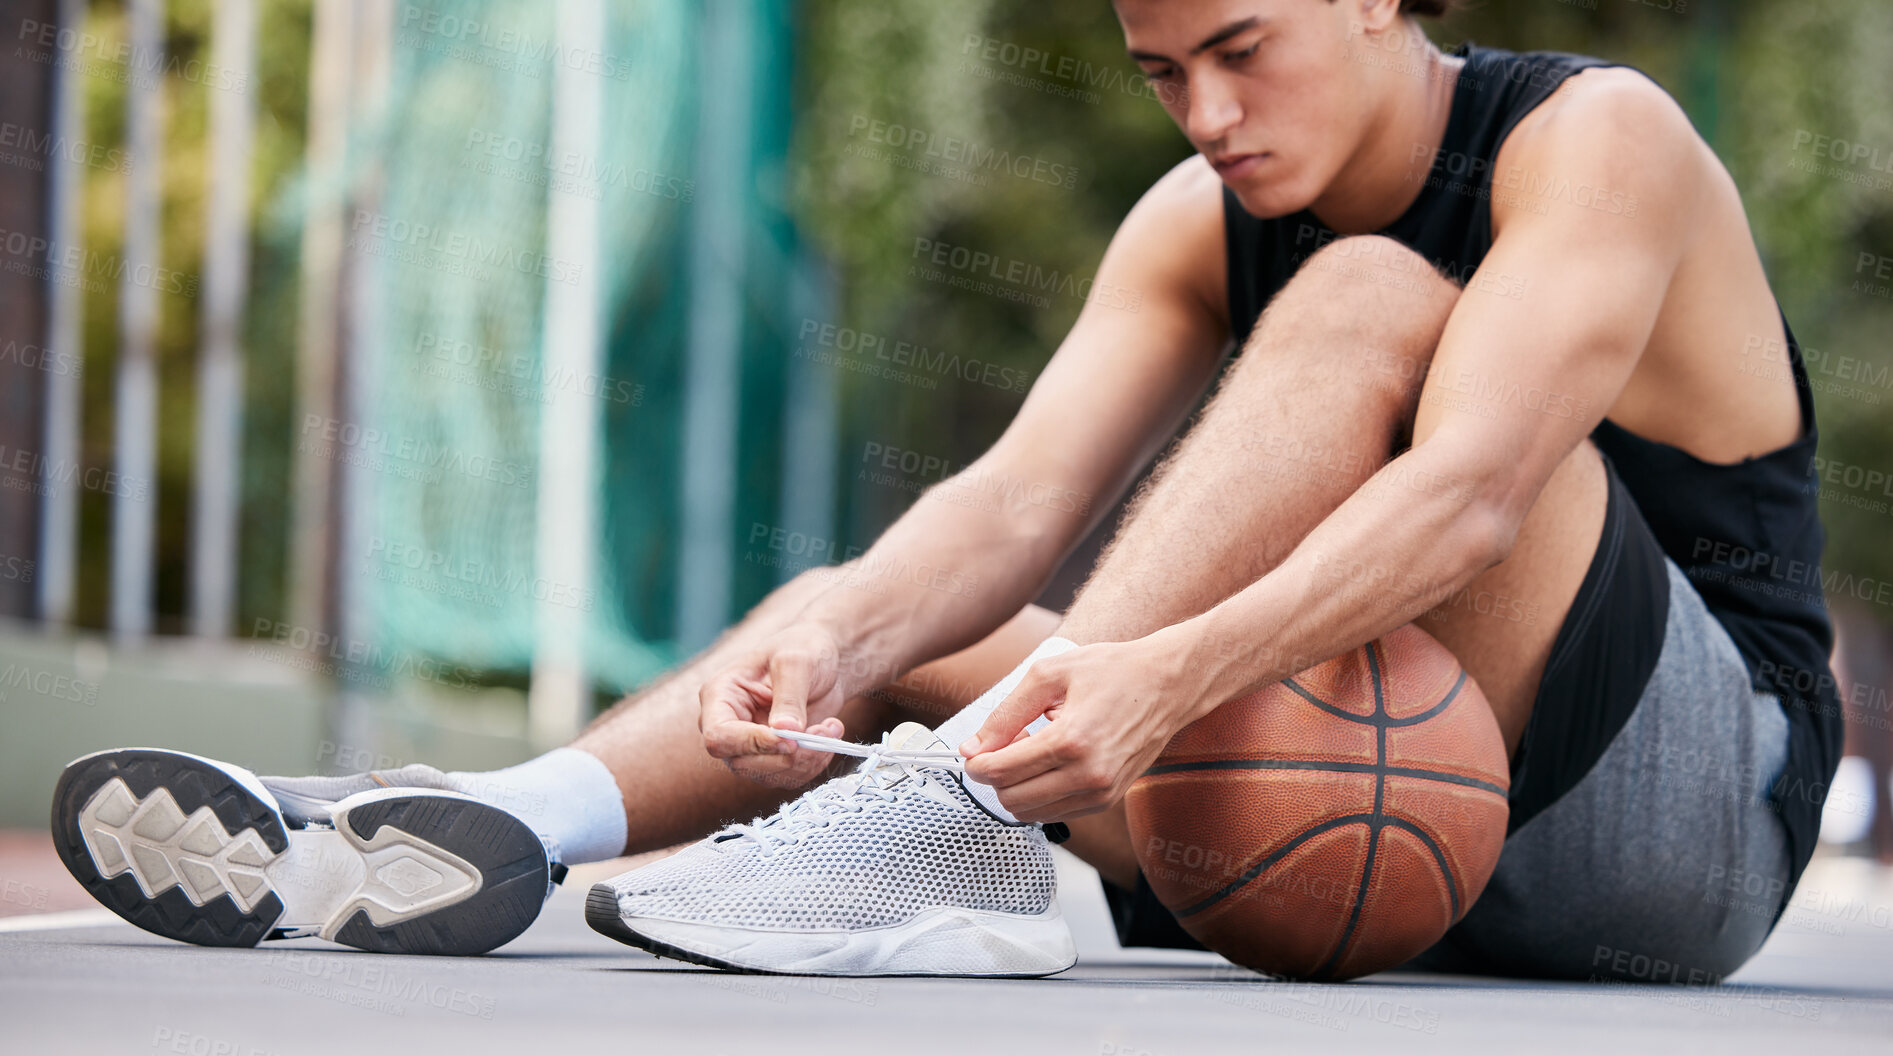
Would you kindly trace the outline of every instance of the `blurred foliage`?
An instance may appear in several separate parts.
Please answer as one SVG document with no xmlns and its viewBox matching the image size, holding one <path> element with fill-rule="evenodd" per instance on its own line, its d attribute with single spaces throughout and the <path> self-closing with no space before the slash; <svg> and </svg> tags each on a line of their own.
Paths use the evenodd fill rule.
<svg viewBox="0 0 1893 1056">
<path fill-rule="evenodd" d="M 852 0 L 810 0 L 804 6 L 802 93 L 796 144 L 798 202 L 811 238 L 835 261 L 841 273 L 840 323 L 893 340 L 1003 365 L 1034 378 L 1078 314 L 1080 300 L 1055 295 L 1044 309 L 916 279 L 916 240 L 922 238 L 1089 279 L 1118 222 L 1144 189 L 1191 152 L 1124 54 L 1121 35 L 1107 3 L 1047 4 L 1000 0 L 945 5 L 918 0 L 869 6 Z M 842 470 L 847 478 L 867 443 L 897 446 L 964 465 L 995 440 L 1024 397 L 1003 387 L 947 381 L 934 391 L 852 376 L 847 381 Z M 929 145 L 893 153 L 953 162 L 949 139 L 1077 170 L 1071 187 L 987 170 L 985 184 L 896 167 L 871 155 L 878 145 L 865 121 L 893 125 L 883 140 L 918 131 Z M 855 488 L 844 534 L 854 546 L 866 546 L 913 496 L 893 488 Z"/>
<path fill-rule="evenodd" d="M 299 184 L 305 141 L 313 0 L 271 0 L 259 7 L 256 143 L 251 195 L 254 211 L 250 287 L 245 324 L 247 362 L 243 442 L 238 614 L 238 634 L 246 634 L 257 618 L 280 619 L 286 609 L 293 424 L 299 263 L 302 227 Z"/>
<path fill-rule="evenodd" d="M 1022 0 L 802 0 L 796 30 L 797 93 L 788 184 L 805 235 L 835 268 L 834 323 L 1037 374 L 1078 312 L 1077 299 L 1058 296 L 1043 310 L 912 277 L 916 239 L 932 239 L 1089 277 L 1117 223 L 1140 194 L 1190 149 L 1137 79 L 1108 2 L 1039 3 Z M 1640 66 L 1673 92 L 1726 163 L 1742 192 L 1777 294 L 1802 343 L 1834 365 L 1844 356 L 1866 363 L 1864 382 L 1817 387 L 1825 459 L 1893 471 L 1892 301 L 1855 288 L 1860 254 L 1893 254 L 1893 173 L 1828 162 L 1853 177 L 1880 177 L 1878 185 L 1808 168 L 1803 133 L 1857 142 L 1893 157 L 1893 6 L 1877 0 L 1575 0 L 1488 0 L 1431 28 L 1437 41 L 1591 53 Z M 253 204 L 256 220 L 250 312 L 240 611 L 244 618 L 281 616 L 285 558 L 303 133 L 307 95 L 311 0 L 261 0 Z M 900 446 L 963 464 L 992 443 L 1020 403 L 1020 393 L 946 378 L 934 390 L 842 374 L 844 541 L 863 546 L 913 498 L 910 491 L 853 484 L 864 443 Z M 197 298 L 167 294 L 161 307 L 158 513 L 159 629 L 177 630 L 183 613 L 194 423 Z M 203 234 L 208 87 L 168 73 L 164 78 L 163 264 L 195 277 Z M 1077 169 L 1071 188 L 997 174 L 984 185 L 891 164 L 862 149 L 876 120 Z M 117 285 L 95 279 L 85 294 L 85 464 L 111 466 Z M 1831 536 L 1828 564 L 1859 576 L 1893 582 L 1890 511 L 1850 505 L 1831 491 L 1824 508 Z M 87 490 L 81 506 L 82 562 L 80 622 L 96 626 L 104 621 L 109 497 Z M 85 236 L 89 252 L 115 260 L 123 227 L 123 174 L 94 168 L 85 174 Z M 124 142 L 125 83 L 103 61 L 86 77 L 87 139 L 110 146 Z M 211 0 L 166 3 L 170 55 L 207 60 Z M 113 46 L 125 37 L 122 0 L 93 0 L 85 27 Z M 984 56 L 987 41 L 1048 57 L 1029 64 Z"/>
<path fill-rule="evenodd" d="M 989 0 L 981 5 L 810 0 L 806 5 L 802 106 L 796 157 L 802 216 L 842 272 L 844 322 L 862 329 L 1005 362 L 1036 374 L 1077 314 L 1077 301 L 1058 298 L 1045 310 L 919 281 L 908 275 L 914 238 L 937 239 L 1090 276 L 1117 222 L 1150 184 L 1190 150 L 1155 100 L 1140 93 L 1110 4 Z M 1804 347 L 1834 370 L 1845 356 L 1866 363 L 1864 384 L 1815 377 L 1823 457 L 1893 473 L 1893 302 L 1854 290 L 1859 253 L 1893 254 L 1893 173 L 1881 171 L 1878 187 L 1808 170 L 1804 132 L 1866 144 L 1893 159 L 1893 5 L 1867 0 L 1488 2 L 1429 26 L 1435 41 L 1593 54 L 1639 67 L 1673 93 L 1726 164 L 1741 190 L 1778 298 Z M 870 442 L 903 446 L 965 462 L 996 439 L 1020 401 L 1018 396 L 967 383 L 922 393 L 866 381 L 852 390 L 844 457 Z M 1083 175 L 1071 191 L 1005 178 L 981 189 L 861 158 L 860 115 L 1075 164 Z M 1837 502 L 1831 485 L 1822 509 L 1830 532 L 1828 567 L 1880 582 L 1893 581 L 1892 511 Z M 884 489 L 859 496 L 851 525 L 858 545 L 870 540 L 912 497 Z M 1033 50 L 1049 59 L 1011 66 L 980 58 L 986 39 Z M 1017 73 L 1019 83 L 978 76 L 969 66 Z M 1087 97 L 1069 95 L 1090 77 L 1106 85 Z"/>
<path fill-rule="evenodd" d="M 162 265 L 187 277 L 186 291 L 161 295 L 156 364 L 159 388 L 157 475 L 150 491 L 157 505 L 157 630 L 166 633 L 183 629 L 196 421 L 198 298 L 209 174 L 208 111 L 210 84 L 169 72 L 209 63 L 212 0 L 174 0 L 166 4 L 165 74 L 152 74 L 147 59 L 127 67 L 104 60 L 127 39 L 123 0 L 93 0 L 83 29 L 102 41 L 95 52 L 81 52 L 87 141 L 118 146 L 124 142 L 128 80 L 149 76 L 162 83 Z M 300 212 L 284 195 L 302 166 L 312 0 L 264 0 L 258 4 L 257 74 L 248 84 L 257 104 L 250 200 L 255 222 L 251 267 L 252 293 L 246 325 L 247 360 L 239 624 L 257 615 L 278 618 L 282 610 L 288 522 L 288 481 Z M 83 465 L 112 467 L 119 291 L 108 270 L 121 253 L 124 222 L 125 174 L 94 167 L 84 175 L 84 239 L 89 258 L 105 262 L 88 269 L 84 305 Z M 108 543 L 111 497 L 98 489 L 81 491 L 81 554 L 78 576 L 78 622 L 92 627 L 104 624 L 109 586 Z"/>
</svg>

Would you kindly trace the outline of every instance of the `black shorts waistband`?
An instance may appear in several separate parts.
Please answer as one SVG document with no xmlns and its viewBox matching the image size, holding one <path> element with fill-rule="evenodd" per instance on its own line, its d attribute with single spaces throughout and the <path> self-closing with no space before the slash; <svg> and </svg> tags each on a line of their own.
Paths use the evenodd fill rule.
<svg viewBox="0 0 1893 1056">
<path fill-rule="evenodd" d="M 1670 589 L 1665 554 L 1608 456 L 1600 453 L 1609 483 L 1605 520 L 1596 551 L 1552 647 L 1531 714 L 1512 761 L 1508 836 L 1582 780 L 1626 723 L 1658 662 L 1667 628 Z"/>
</svg>

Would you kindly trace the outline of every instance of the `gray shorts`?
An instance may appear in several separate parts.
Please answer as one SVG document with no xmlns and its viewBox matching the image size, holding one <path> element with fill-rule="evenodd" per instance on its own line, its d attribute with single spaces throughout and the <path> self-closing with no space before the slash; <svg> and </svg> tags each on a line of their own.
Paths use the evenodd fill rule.
<svg viewBox="0 0 1893 1056">
<path fill-rule="evenodd" d="M 1536 977 L 1709 984 L 1720 980 L 1752 956 L 1767 937 L 1789 893 L 1790 855 L 1787 831 L 1770 792 L 1787 764 L 1788 722 L 1777 696 L 1752 690 L 1749 673 L 1732 640 L 1678 568 L 1667 560 L 1670 593 L 1664 640 L 1656 666 L 1630 717 L 1585 777 L 1508 837 L 1487 889 L 1457 927 L 1408 967 L 1427 970 Z"/>
<path fill-rule="evenodd" d="M 1771 793 L 1788 762 L 1788 720 L 1776 695 L 1752 690 L 1747 667 L 1730 637 L 1674 562 L 1663 559 L 1669 590 L 1660 651 L 1633 709 L 1583 776 L 1510 833 L 1485 892 L 1456 927 L 1403 970 L 1567 979 L 1712 985 L 1744 963 L 1764 942 L 1791 891 L 1789 835 Z M 1141 875 L 1133 892 L 1104 885 L 1122 945 L 1202 948 L 1158 901 Z"/>
</svg>

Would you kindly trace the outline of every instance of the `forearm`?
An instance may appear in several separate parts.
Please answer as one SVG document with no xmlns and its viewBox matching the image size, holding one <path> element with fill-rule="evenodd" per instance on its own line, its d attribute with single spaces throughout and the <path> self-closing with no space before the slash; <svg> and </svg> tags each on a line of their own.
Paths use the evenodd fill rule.
<svg viewBox="0 0 1893 1056">
<path fill-rule="evenodd" d="M 1037 597 L 1061 561 L 1096 519 L 1089 496 L 1063 486 L 1025 480 L 1020 470 L 999 459 L 983 459 L 925 493 L 864 555 L 840 567 L 815 573 L 829 579 L 828 588 L 811 601 L 798 617 L 826 626 L 842 650 L 842 672 L 852 693 L 878 688 L 917 665 L 964 648 L 992 632 Z"/>
<path fill-rule="evenodd" d="M 1444 453 L 1413 449 L 1392 462 L 1318 525 L 1278 568 L 1206 612 L 1162 631 L 1195 687 L 1193 719 L 1221 704 L 1283 679 L 1404 625 L 1437 605 L 1501 559 L 1511 535 L 1496 473 L 1480 473 Z"/>
</svg>

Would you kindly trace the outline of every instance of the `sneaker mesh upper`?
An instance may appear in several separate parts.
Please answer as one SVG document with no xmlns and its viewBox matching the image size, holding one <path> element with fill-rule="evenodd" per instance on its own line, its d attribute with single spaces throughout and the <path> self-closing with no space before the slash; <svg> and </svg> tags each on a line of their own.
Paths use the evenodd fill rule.
<svg viewBox="0 0 1893 1056">
<path fill-rule="evenodd" d="M 1037 916 L 1049 909 L 1057 887 L 1050 848 L 1037 826 L 1006 826 L 979 809 L 952 775 L 942 770 L 924 769 L 925 785 L 909 777 L 894 784 L 892 801 L 854 788 L 857 774 L 838 778 L 804 799 L 827 798 L 826 817 L 807 826 L 793 843 L 767 843 L 727 830 L 666 859 L 611 880 L 624 915 L 781 931 L 853 930 L 899 924 L 932 907 L 952 907 Z"/>
</svg>

